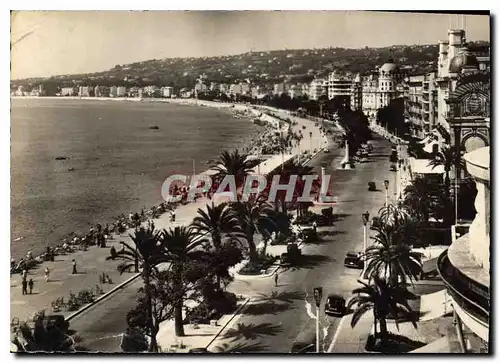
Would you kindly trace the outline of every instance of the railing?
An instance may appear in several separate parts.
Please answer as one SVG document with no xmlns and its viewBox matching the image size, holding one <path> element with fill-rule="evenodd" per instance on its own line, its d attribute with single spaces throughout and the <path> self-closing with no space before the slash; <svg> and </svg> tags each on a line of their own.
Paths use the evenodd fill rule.
<svg viewBox="0 0 500 363">
<path fill-rule="evenodd" d="M 490 297 L 489 288 L 467 277 L 451 264 L 449 260 L 447 250 L 438 257 L 437 264 L 437 269 L 439 274 L 452 298 L 465 310 L 474 317 L 485 325 L 489 325 L 490 305 Z"/>
</svg>

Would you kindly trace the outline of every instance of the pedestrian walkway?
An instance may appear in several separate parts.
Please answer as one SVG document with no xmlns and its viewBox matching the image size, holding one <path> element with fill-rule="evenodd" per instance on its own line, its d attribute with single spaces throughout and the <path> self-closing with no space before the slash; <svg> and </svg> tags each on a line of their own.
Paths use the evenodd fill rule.
<svg viewBox="0 0 500 363">
<path fill-rule="evenodd" d="M 351 324 L 352 314 L 345 315 L 341 320 L 332 342 L 328 350 L 328 353 L 348 353 L 352 354 L 367 353 L 365 349 L 366 343 L 373 327 L 373 315 L 369 312 L 363 315 L 355 326 L 352 329 Z"/>
</svg>

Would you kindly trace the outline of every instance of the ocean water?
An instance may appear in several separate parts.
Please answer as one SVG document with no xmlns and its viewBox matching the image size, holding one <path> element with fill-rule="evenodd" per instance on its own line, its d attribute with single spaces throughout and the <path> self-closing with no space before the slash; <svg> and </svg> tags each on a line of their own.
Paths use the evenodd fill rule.
<svg viewBox="0 0 500 363">
<path fill-rule="evenodd" d="M 216 158 L 222 150 L 237 148 L 248 142 L 261 130 L 248 120 L 232 118 L 229 112 L 207 108 L 163 103 L 43 99 L 12 99 L 11 106 L 11 254 L 17 259 L 31 249 L 35 252 L 41 251 L 48 245 L 58 244 L 63 236 L 72 231 L 83 232 L 98 222 L 102 223 L 111 222 L 118 214 L 139 211 L 143 206 L 147 208 L 162 201 L 161 186 L 166 177 L 174 173 L 192 173 L 194 159 L 196 172 L 206 171 L 208 162 Z M 56 157 L 67 157 L 67 160 L 55 160 Z M 154 125 L 159 126 L 158 130 L 148 129 Z"/>
</svg>

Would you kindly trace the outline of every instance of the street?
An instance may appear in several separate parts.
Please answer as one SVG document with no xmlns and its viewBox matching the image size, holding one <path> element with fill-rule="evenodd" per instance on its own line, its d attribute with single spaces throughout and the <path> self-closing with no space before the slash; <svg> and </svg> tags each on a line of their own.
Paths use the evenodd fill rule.
<svg viewBox="0 0 500 363">
<path fill-rule="evenodd" d="M 312 302 L 312 287 L 322 286 L 325 298 L 329 293 L 336 293 L 348 297 L 355 286 L 360 270 L 344 268 L 343 261 L 345 254 L 349 251 L 361 251 L 363 244 L 363 229 L 360 215 L 368 209 L 372 217 L 384 203 L 385 195 L 383 188 L 383 179 L 390 179 L 389 189 L 395 188 L 395 173 L 389 173 L 389 161 L 390 143 L 378 138 L 374 142 L 375 149 L 368 163 L 358 164 L 355 170 L 336 170 L 344 153 L 343 149 L 331 148 L 329 153 L 319 154 L 310 164 L 319 175 L 321 166 L 326 166 L 327 172 L 331 174 L 331 189 L 338 202 L 334 209 L 337 219 L 329 236 L 325 236 L 322 241 L 302 246 L 303 260 L 300 266 L 279 272 L 279 280 L 278 287 L 274 287 L 274 279 L 257 279 L 250 281 L 235 280 L 228 289 L 239 295 L 247 295 L 257 299 L 245 311 L 233 327 L 251 331 L 242 331 L 240 335 L 233 331 L 231 340 L 222 337 L 228 334 L 227 330 L 211 345 L 210 350 L 235 351 L 255 351 L 283 353 L 289 352 L 293 342 L 304 330 L 310 331 L 314 340 L 314 321 L 308 317 L 304 304 L 305 292 L 309 293 L 309 301 Z M 72 320 L 70 325 L 84 340 L 83 345 L 93 351 L 119 352 L 120 334 L 126 330 L 126 313 L 135 306 L 135 294 L 143 282 L 139 279 L 131 284 Z M 339 318 L 323 317 L 322 321 L 331 323 L 326 341 L 330 341 L 337 326 Z M 367 182 L 374 180 L 379 190 L 375 192 L 367 192 Z M 271 291 L 278 292 L 271 298 Z"/>
</svg>

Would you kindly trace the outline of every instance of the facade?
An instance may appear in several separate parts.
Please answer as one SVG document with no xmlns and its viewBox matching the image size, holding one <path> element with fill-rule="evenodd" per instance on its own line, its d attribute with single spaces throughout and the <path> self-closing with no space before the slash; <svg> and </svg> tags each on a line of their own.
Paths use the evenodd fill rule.
<svg viewBox="0 0 500 363">
<path fill-rule="evenodd" d="M 240 83 L 241 90 L 241 94 L 246 95 L 250 95 L 250 84 L 246 82 L 241 82 L 243 83 Z"/>
<path fill-rule="evenodd" d="M 471 225 L 455 225 L 452 229 L 452 243 L 446 251 L 439 256 L 437 264 L 439 274 L 445 284 L 454 312 L 455 327 L 463 354 L 467 352 L 482 353 L 487 352 L 489 336 L 490 308 L 490 227 L 491 223 L 490 210 L 490 152 L 489 147 L 483 147 L 464 155 L 467 171 L 474 179 L 476 183 L 477 193 L 474 205 L 477 213 Z"/>
<path fill-rule="evenodd" d="M 288 93 L 291 98 L 296 98 L 302 96 L 303 94 L 301 85 L 291 85 L 289 89 Z"/>
<path fill-rule="evenodd" d="M 403 74 L 399 67 L 394 62 L 392 58 L 389 58 L 387 62 L 379 68 L 377 72 L 372 74 L 364 79 L 362 83 L 362 109 L 366 116 L 371 120 L 375 120 L 378 109 L 387 106 L 393 100 L 403 95 L 402 89 L 399 87 L 403 80 Z"/>
<path fill-rule="evenodd" d="M 167 86 L 162 88 L 162 96 L 166 98 L 171 98 L 173 95 L 173 87 Z"/>
<path fill-rule="evenodd" d="M 360 111 L 362 110 L 363 100 L 362 83 L 361 78 L 359 74 L 357 74 L 352 83 L 351 88 L 351 109 L 355 111 Z"/>
<path fill-rule="evenodd" d="M 435 117 L 437 113 L 437 91 L 435 81 L 435 73 L 430 73 L 425 75 L 406 77 L 404 84 L 405 116 L 405 120 L 411 124 L 412 137 L 423 139 L 435 126 Z"/>
<path fill-rule="evenodd" d="M 317 100 L 323 95 L 327 95 L 328 91 L 328 83 L 326 80 L 320 79 L 314 79 L 310 84 L 309 86 L 308 95 L 311 100 Z"/>
<path fill-rule="evenodd" d="M 94 89 L 94 96 L 97 97 L 102 97 L 102 87 L 100 86 L 95 86 Z"/>
<path fill-rule="evenodd" d="M 242 88 L 241 84 L 231 84 L 229 88 L 229 95 L 238 95 L 242 94 Z"/>
<path fill-rule="evenodd" d="M 273 94 L 279 96 L 284 93 L 287 93 L 288 89 L 288 85 L 284 82 L 282 82 L 274 85 Z"/>
<path fill-rule="evenodd" d="M 78 91 L 78 96 L 81 97 L 89 97 L 90 95 L 90 87 L 86 86 L 79 86 Z"/>
<path fill-rule="evenodd" d="M 126 87 L 122 86 L 118 86 L 116 91 L 117 97 L 125 97 L 127 93 L 126 91 Z"/>
<path fill-rule="evenodd" d="M 111 86 L 109 90 L 109 97 L 117 97 L 117 87 L 115 86 Z"/>
<path fill-rule="evenodd" d="M 347 77 L 339 75 L 336 71 L 330 73 L 328 79 L 328 99 L 332 99 L 337 96 L 347 97 L 351 97 L 352 80 Z"/>
<path fill-rule="evenodd" d="M 61 96 L 73 96 L 77 94 L 79 90 L 74 87 L 62 87 L 61 90 Z"/>
</svg>

